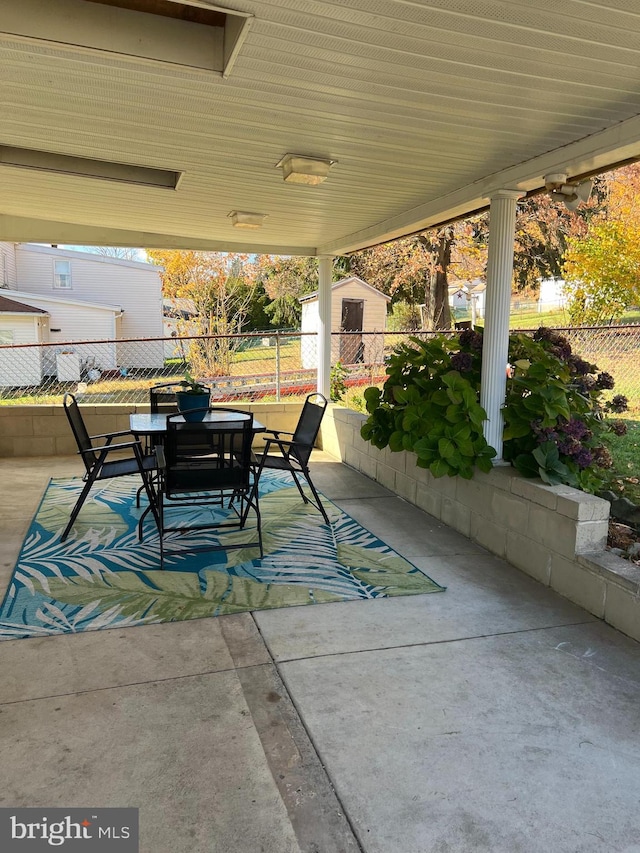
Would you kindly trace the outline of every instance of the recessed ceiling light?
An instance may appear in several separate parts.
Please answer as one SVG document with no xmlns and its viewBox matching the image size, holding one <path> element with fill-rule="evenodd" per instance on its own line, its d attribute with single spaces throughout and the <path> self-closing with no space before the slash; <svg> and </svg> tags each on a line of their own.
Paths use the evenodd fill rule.
<svg viewBox="0 0 640 853">
<path fill-rule="evenodd" d="M 228 214 L 231 219 L 234 227 L 249 229 L 257 229 L 262 226 L 267 214 L 251 212 L 233 211 Z"/>
<path fill-rule="evenodd" d="M 288 182 L 314 186 L 324 182 L 328 176 L 330 168 L 338 161 L 288 153 L 276 164 L 276 168 L 282 167 L 284 181 Z"/>
</svg>

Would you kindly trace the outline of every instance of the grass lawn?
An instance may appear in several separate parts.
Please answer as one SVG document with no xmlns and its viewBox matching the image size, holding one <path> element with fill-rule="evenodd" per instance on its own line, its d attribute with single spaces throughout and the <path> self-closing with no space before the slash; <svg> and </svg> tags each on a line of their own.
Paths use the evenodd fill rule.
<svg viewBox="0 0 640 853">
<path fill-rule="evenodd" d="M 614 467 L 610 476 L 610 482 L 606 484 L 606 487 L 637 504 L 640 505 L 640 420 L 629 418 L 624 418 L 628 431 L 626 435 L 620 436 L 610 433 L 606 435 L 605 440 L 614 460 Z"/>
<path fill-rule="evenodd" d="M 515 330 L 536 329 L 542 326 L 549 327 L 571 327 L 568 311 L 561 309 L 553 311 L 539 313 L 535 310 L 512 311 L 510 315 L 510 328 Z M 640 309 L 629 309 L 622 317 L 618 324 L 629 324 L 640 323 Z M 485 322 L 480 318 L 477 325 L 482 326 Z"/>
</svg>

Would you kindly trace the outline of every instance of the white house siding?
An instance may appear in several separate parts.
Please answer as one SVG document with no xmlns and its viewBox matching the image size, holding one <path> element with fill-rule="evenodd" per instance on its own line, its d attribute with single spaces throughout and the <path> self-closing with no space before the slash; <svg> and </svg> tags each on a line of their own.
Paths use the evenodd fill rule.
<svg viewBox="0 0 640 853">
<path fill-rule="evenodd" d="M 567 303 L 567 297 L 565 291 L 565 281 L 561 279 L 552 279 L 544 279 L 540 280 L 539 298 L 538 297 L 537 309 L 539 313 L 559 308 L 565 307 Z"/>
<path fill-rule="evenodd" d="M 117 333 L 120 338 L 162 338 L 163 332 L 161 282 L 159 268 L 148 264 L 89 253 L 28 244 L 18 244 L 16 249 L 17 269 L 20 291 L 46 296 L 63 297 L 89 303 L 117 305 L 124 311 Z M 117 360 L 125 367 L 161 367 L 164 362 L 163 346 L 161 341 L 119 344 Z M 94 339 L 99 337 L 91 326 L 79 335 L 74 327 L 74 321 L 70 316 L 68 321 L 55 323 L 52 317 L 51 328 L 62 328 L 59 340 Z M 71 265 L 71 289 L 54 289 L 54 263 L 56 259 L 69 261 Z"/>
<path fill-rule="evenodd" d="M 42 349 L 38 347 L 16 349 L 0 348 L 0 387 L 24 387 L 41 384 L 42 376 Z M 31 315 L 17 314 L 1 314 L 0 319 L 0 332 L 11 332 L 12 344 L 24 344 L 39 343 L 44 325 L 44 318 Z"/>
<path fill-rule="evenodd" d="M 470 305 L 470 296 L 466 291 L 460 288 L 452 293 L 449 293 L 449 304 L 452 309 L 467 309 Z"/>
<path fill-rule="evenodd" d="M 48 340 L 52 346 L 44 348 L 43 357 L 43 374 L 52 376 L 57 372 L 56 354 L 62 350 L 76 350 L 84 364 L 97 367 L 101 370 L 112 370 L 119 366 L 115 341 L 116 333 L 115 321 L 116 309 L 77 303 L 65 302 L 62 297 L 38 296 L 22 291 L 4 291 L 11 298 L 18 299 L 25 304 L 43 309 L 49 313 Z M 73 346 L 73 341 L 104 341 L 111 343 Z M 41 339 L 46 342 L 47 336 L 45 331 Z"/>
<path fill-rule="evenodd" d="M 0 260 L 0 287 L 6 287 L 10 289 L 15 289 L 17 284 L 16 255 L 14 243 L 0 242 L 0 255 L 3 257 Z"/>
</svg>

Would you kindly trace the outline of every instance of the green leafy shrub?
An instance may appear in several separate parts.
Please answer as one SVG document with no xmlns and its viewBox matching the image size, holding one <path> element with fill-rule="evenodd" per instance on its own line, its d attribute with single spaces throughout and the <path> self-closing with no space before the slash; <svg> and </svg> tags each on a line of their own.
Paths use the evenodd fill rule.
<svg viewBox="0 0 640 853">
<path fill-rule="evenodd" d="M 377 387 L 369 387 L 364 394 L 370 416 L 360 431 L 363 437 L 379 448 L 389 447 L 391 451 L 411 450 L 416 454 L 418 466 L 429 469 L 434 476 L 457 475 L 470 480 L 475 466 L 485 471 L 491 470 L 495 450 L 488 445 L 482 433 L 482 425 L 487 415 L 478 403 L 479 367 L 457 338 L 436 337 L 426 341 L 413 337 L 410 344 L 400 344 L 388 360 L 388 377 L 381 392 Z"/>
<path fill-rule="evenodd" d="M 330 397 L 332 402 L 339 402 L 343 400 L 347 390 L 346 380 L 348 376 L 348 370 L 342 365 L 341 361 L 337 361 L 331 368 L 330 375 Z"/>
<path fill-rule="evenodd" d="M 504 457 L 527 477 L 540 477 L 549 484 L 565 483 L 593 492 L 599 488 L 612 459 L 601 439 L 608 426 L 604 416 L 611 411 L 624 411 L 627 399 L 619 395 L 606 404 L 602 399 L 603 392 L 613 388 L 613 378 L 572 353 L 568 340 L 554 331 L 542 328 L 533 335 L 515 334 L 510 337 L 509 350 L 510 371 L 505 408 Z M 482 344 L 482 334 L 467 329 L 454 337 L 442 336 L 425 341 L 415 337 L 398 347 L 388 361 L 388 377 L 382 389 L 370 387 L 364 392 L 369 418 L 360 430 L 363 437 L 379 448 L 389 447 L 391 451 L 410 450 L 416 454 L 416 465 L 429 469 L 434 476 L 472 476 L 475 468 L 490 471 L 495 450 L 486 444 L 481 430 L 486 414 L 479 403 Z"/>
</svg>

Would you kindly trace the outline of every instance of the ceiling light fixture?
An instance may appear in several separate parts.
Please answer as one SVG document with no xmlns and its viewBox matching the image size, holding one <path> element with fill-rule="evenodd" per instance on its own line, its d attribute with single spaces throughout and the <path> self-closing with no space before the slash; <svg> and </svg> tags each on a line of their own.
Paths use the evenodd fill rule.
<svg viewBox="0 0 640 853">
<path fill-rule="evenodd" d="M 325 181 L 328 176 L 330 168 L 338 161 L 288 153 L 276 164 L 276 168 L 282 168 L 284 182 L 295 183 L 311 186 L 315 186 Z"/>
<path fill-rule="evenodd" d="M 249 229 L 257 229 L 262 226 L 267 214 L 251 212 L 233 211 L 228 214 L 231 219 L 234 227 Z"/>
<path fill-rule="evenodd" d="M 0 145 L 0 166 L 11 166 L 38 171 L 42 171 L 79 177 L 94 178 L 130 184 L 176 190 L 183 173 L 175 171 L 61 154 L 39 150 Z"/>
<path fill-rule="evenodd" d="M 591 179 L 578 183 L 568 183 L 567 175 L 563 173 L 556 173 L 545 176 L 545 187 L 549 191 L 552 198 L 563 201 L 566 207 L 570 210 L 574 211 L 583 203 L 587 202 L 590 196 L 593 186 L 593 182 Z"/>
</svg>

